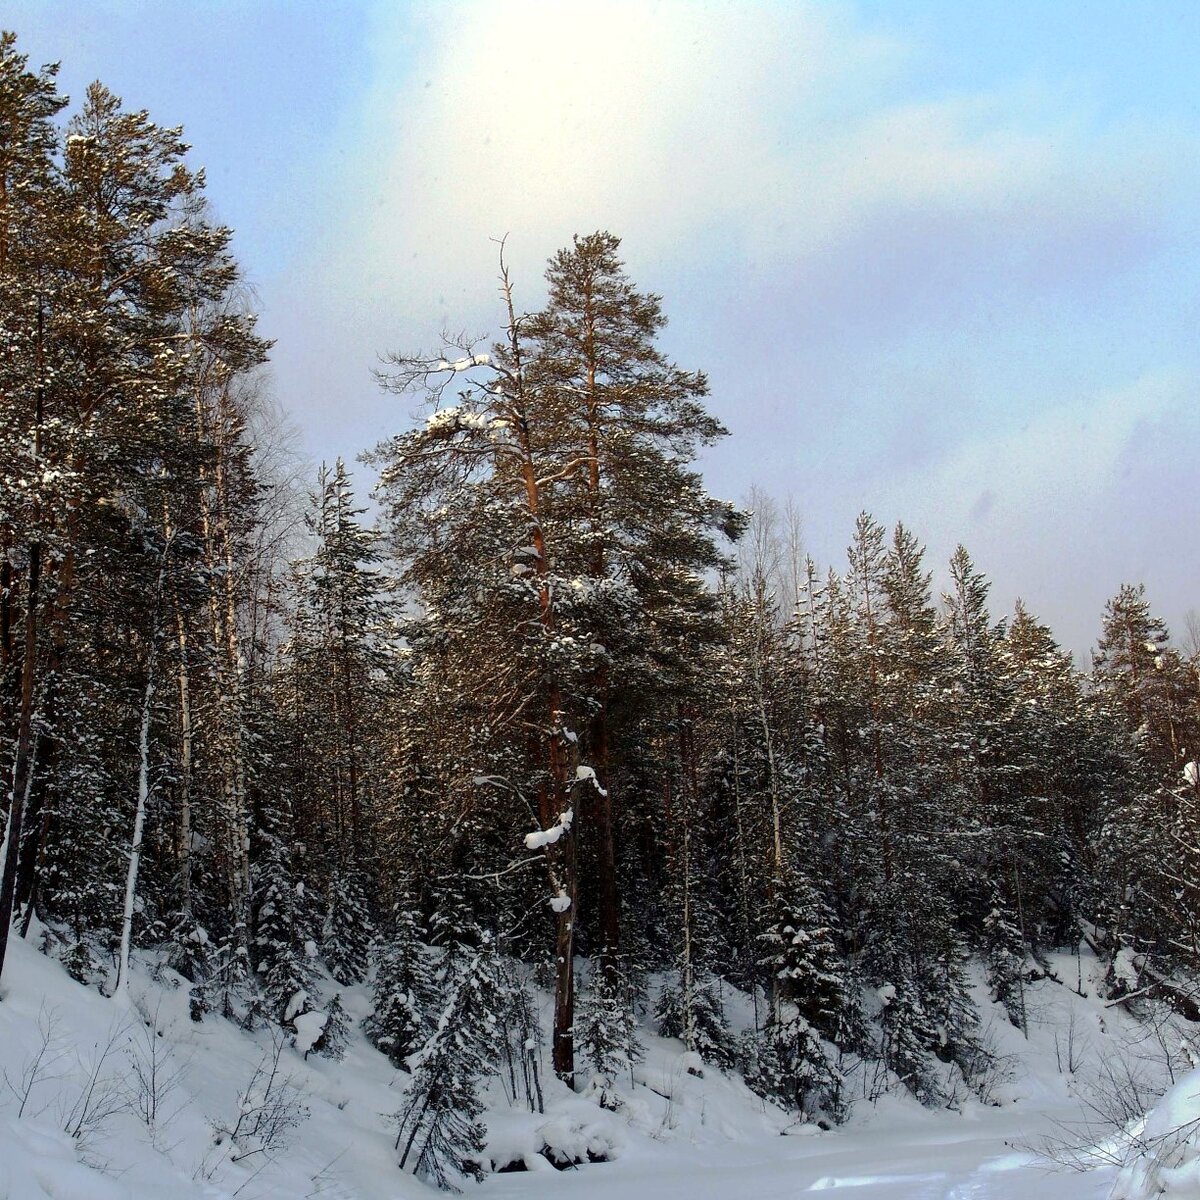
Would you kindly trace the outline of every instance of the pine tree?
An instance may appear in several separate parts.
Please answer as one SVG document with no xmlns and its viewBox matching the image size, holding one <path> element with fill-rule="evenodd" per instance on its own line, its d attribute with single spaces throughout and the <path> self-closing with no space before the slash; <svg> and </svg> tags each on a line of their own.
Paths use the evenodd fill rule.
<svg viewBox="0 0 1200 1200">
<path fill-rule="evenodd" d="M 5 133 L 0 153 L 0 327 L 6 351 L 0 369 L 0 609 L 0 765 L 11 782 L 4 807 L 4 839 L 0 849 L 0 967 L 2 973 L 14 905 L 18 859 L 24 843 L 38 737 L 37 714 L 44 705 L 44 649 L 46 613 L 42 567 L 58 547 L 51 518 L 57 499 L 44 485 L 48 412 L 51 360 L 46 333 L 52 292 L 60 281 L 62 186 L 52 161 L 59 144 L 53 118 L 67 102 L 56 93 L 54 67 L 31 73 L 12 33 L 0 33 L 0 117 Z"/>
<path fill-rule="evenodd" d="M 566 1080 L 573 1075 L 574 937 L 577 890 L 573 820 L 577 753 L 569 706 L 590 651 L 558 601 L 570 594 L 570 579 L 556 574 L 558 529 L 544 510 L 544 490 L 562 467 L 527 386 L 523 335 L 505 276 L 508 317 L 507 342 L 488 355 L 472 351 L 453 361 L 441 356 L 396 357 L 387 385 L 399 391 L 424 390 L 436 403 L 447 380 L 482 376 L 453 406 L 438 408 L 421 430 L 395 438 L 377 450 L 392 545 L 403 563 L 401 580 L 420 597 L 423 612 L 405 628 L 418 660 L 414 665 L 419 749 L 445 822 L 463 828 L 457 814 L 473 811 L 497 792 L 532 812 L 539 831 L 561 830 L 538 845 L 550 896 L 564 899 L 554 908 L 556 979 L 555 1070 Z M 458 849 L 471 853 L 465 828 Z M 511 844 L 519 838 L 514 820 Z"/>
<path fill-rule="evenodd" d="M 478 950 L 457 956 L 445 985 L 445 1000 L 431 1036 L 417 1055 L 404 1107 L 397 1116 L 401 1170 L 412 1161 L 414 1174 L 439 1187 L 453 1191 L 464 1177 L 482 1178 L 483 1127 L 478 1120 L 483 1108 L 477 1093 L 482 1080 L 496 1071 L 493 1059 L 499 1022 L 497 1014 L 504 988 L 494 946 L 480 934 Z"/>
<path fill-rule="evenodd" d="M 361 981 L 366 972 L 374 931 L 365 889 L 361 880 L 353 875 L 340 872 L 333 877 L 328 893 L 326 914 L 322 929 L 322 952 L 330 972 L 339 983 L 350 985 Z"/>
<path fill-rule="evenodd" d="M 445 811 L 476 813 L 508 804 L 514 834 L 531 812 L 524 839 L 545 864 L 557 966 L 554 1064 L 564 1080 L 574 1075 L 574 961 L 577 934 L 591 938 L 603 967 L 618 946 L 614 798 L 618 745 L 625 771 L 638 771 L 630 751 L 665 737 L 694 674 L 691 651 L 697 641 L 720 636 L 702 572 L 718 563 L 713 533 L 736 526 L 729 509 L 709 499 L 689 465 L 699 447 L 723 432 L 699 405 L 705 381 L 668 364 L 653 343 L 663 323 L 659 298 L 636 293 L 622 271 L 615 238 L 597 234 L 551 260 L 550 304 L 534 318 L 517 317 L 506 271 L 506 337 L 484 356 L 468 345 L 444 356 L 397 356 L 388 387 L 422 391 L 438 404 L 445 389 L 459 387 L 457 402 L 434 412 L 424 428 L 380 446 L 381 481 L 404 581 L 421 597 L 422 614 L 407 630 L 414 649 L 421 756 L 432 769 Z M 582 931 L 580 900 L 596 896 L 597 920 Z M 478 850 L 484 829 L 469 831 Z"/>
<path fill-rule="evenodd" d="M 619 941 L 612 754 L 622 735 L 612 720 L 623 704 L 613 685 L 623 674 L 622 658 L 638 651 L 626 631 L 630 606 L 643 631 L 647 617 L 660 623 L 659 645 L 644 647 L 665 668 L 681 647 L 668 640 L 687 636 L 704 614 L 706 597 L 694 585 L 695 573 L 718 564 L 709 531 L 730 515 L 706 495 L 689 466 L 699 448 L 724 436 L 726 430 L 701 406 L 708 384 L 702 373 L 684 371 L 668 361 L 654 343 L 666 323 L 659 296 L 637 291 L 619 258 L 620 240 L 606 231 L 579 237 L 552 258 L 547 269 L 548 304 L 530 323 L 529 377 L 539 401 L 548 410 L 565 475 L 552 500 L 570 526 L 570 569 L 592 584 L 584 594 L 588 627 L 608 652 L 598 658 L 587 685 L 592 712 L 584 755 L 600 781 L 594 806 L 599 946 L 615 954 Z"/>
<path fill-rule="evenodd" d="M 292 872 L 290 856 L 280 836 L 266 828 L 260 834 L 263 844 L 257 854 L 254 869 L 253 915 L 254 929 L 251 950 L 254 971 L 258 974 L 265 1009 L 270 1019 L 282 1025 L 289 1025 L 295 1017 L 314 1008 L 315 946 L 304 921 L 303 890 Z"/>
<path fill-rule="evenodd" d="M 22 465 L 28 457 L 36 466 L 42 457 L 48 388 L 46 324 L 51 292 L 59 277 L 47 248 L 60 247 L 54 228 L 63 193 L 52 162 L 59 140 L 52 120 L 67 102 L 56 93 L 54 67 L 29 72 L 26 57 L 17 51 L 15 34 L 0 33 L 0 117 L 5 133 L 0 150 L 0 334 L 6 349 L 0 369 L 0 746 L 0 769 L 12 783 L 3 807 L 4 839 L 0 861 L 0 969 L 2 973 L 14 901 L 18 855 L 22 844 L 35 749 L 35 712 L 39 703 L 39 632 L 45 621 L 41 578 L 53 498 L 36 485 L 39 473 Z"/>
<path fill-rule="evenodd" d="M 584 993 L 579 1007 L 577 1040 L 593 1073 L 589 1089 L 603 1108 L 619 1109 L 621 1101 L 614 1088 L 618 1078 L 631 1072 L 633 1066 L 642 1056 L 637 1034 L 637 1026 L 630 1003 L 628 985 L 618 972 L 603 969 L 593 972 L 592 987 Z"/>
<path fill-rule="evenodd" d="M 407 1070 L 407 1060 L 422 1044 L 432 1018 L 437 991 L 431 967 L 421 942 L 419 921 L 406 897 L 397 902 L 392 912 L 379 954 L 374 984 L 374 1011 L 367 1023 L 367 1031 L 375 1045 L 399 1068 Z"/>
<path fill-rule="evenodd" d="M 152 701 L 159 664 L 166 656 L 161 607 L 198 604 L 197 574 L 181 519 L 197 499 L 198 440 L 188 395 L 193 359 L 180 352 L 193 308 L 217 302 L 236 282 L 236 268 L 227 252 L 229 232 L 204 220 L 201 176 L 185 168 L 179 131 L 159 128 L 143 113 L 127 113 L 112 94 L 94 84 L 63 142 L 61 166 L 38 176 L 56 197 L 37 239 L 40 258 L 22 263 L 22 274 L 43 289 L 10 311 L 32 323 L 30 404 L 5 405 L 42 468 L 25 474 L 46 485 L 21 508 L 22 533 L 0 518 L 6 571 L 11 577 L 16 543 L 24 545 L 25 591 L 5 586 L 1 657 L 12 679 L 14 602 L 24 603 L 21 716 L 16 738 L 17 835 L 0 890 L 4 931 L 14 894 L 25 908 L 24 930 L 35 911 L 85 924 L 102 942 L 130 944 L 132 920 L 85 899 L 103 895 L 118 879 L 131 881 L 150 919 L 159 912 L 157 891 L 137 888 L 138 867 L 157 880 L 161 864 L 142 861 L 146 841 L 151 763 L 160 759 Z M 173 547 L 169 586 L 157 588 L 165 544 Z M 114 853 L 112 830 L 135 835 Z M 23 188 L 27 201 L 40 191 L 29 179 Z M 5 253 L 20 245 L 14 225 Z M 8 38 L 4 61 L 16 63 Z"/>
</svg>

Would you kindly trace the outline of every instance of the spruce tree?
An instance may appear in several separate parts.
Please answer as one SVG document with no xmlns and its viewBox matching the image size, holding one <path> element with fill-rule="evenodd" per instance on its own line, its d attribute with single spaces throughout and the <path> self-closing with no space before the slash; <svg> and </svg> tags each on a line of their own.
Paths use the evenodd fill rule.
<svg viewBox="0 0 1200 1200">
<path fill-rule="evenodd" d="M 399 1164 L 402 1171 L 411 1163 L 414 1174 L 446 1190 L 459 1190 L 458 1183 L 467 1177 L 482 1178 L 483 1125 L 478 1121 L 483 1109 L 478 1093 L 481 1082 L 495 1071 L 494 1052 L 504 987 L 493 943 L 479 934 L 477 949 L 456 956 L 445 981 L 443 1006 L 430 1037 L 418 1053 L 403 1107 L 397 1115 Z"/>
<path fill-rule="evenodd" d="M 289 1025 L 295 1017 L 313 1009 L 316 947 L 306 923 L 303 888 L 293 873 L 291 857 L 279 832 L 264 827 L 260 832 L 261 845 L 255 855 L 253 905 L 253 934 L 251 949 L 254 970 L 259 978 L 263 1003 L 270 1019 L 282 1025 Z M 271 823 L 278 829 L 284 824 L 281 816 Z"/>
<path fill-rule="evenodd" d="M 408 898 L 404 896 L 395 905 L 383 933 L 374 980 L 374 1010 L 367 1023 L 367 1031 L 375 1045 L 399 1068 L 407 1070 L 407 1060 L 422 1045 L 433 1016 L 437 990 L 432 968 L 421 940 L 420 924 Z"/>
<path fill-rule="evenodd" d="M 631 1072 L 633 1066 L 642 1056 L 627 983 L 621 975 L 611 970 L 593 970 L 592 986 L 584 993 L 579 1006 L 577 1041 L 593 1074 L 588 1088 L 602 1108 L 620 1108 L 620 1101 L 615 1089 L 617 1079 Z"/>
<path fill-rule="evenodd" d="M 296 602 L 275 694 L 292 730 L 293 792 L 297 799 L 295 817 L 311 848 L 314 864 L 323 870 L 314 882 L 327 890 L 339 889 L 343 899 L 351 876 L 364 881 L 370 855 L 374 764 L 382 754 L 372 742 L 375 729 L 371 717 L 382 701 L 387 684 L 387 652 L 392 633 L 386 581 L 379 567 L 378 537 L 360 523 L 363 509 L 356 505 L 350 476 L 340 458 L 331 469 L 322 466 L 307 523 L 316 545 L 311 556 L 294 564 Z"/>
<path fill-rule="evenodd" d="M 793 871 L 785 878 L 772 907 L 772 922 L 760 937 L 761 961 L 778 983 L 782 1001 L 795 1008 L 799 1015 L 825 1039 L 837 1045 L 849 1045 L 854 1038 L 856 1004 L 841 955 L 835 940 L 832 914 L 808 877 Z"/>
<path fill-rule="evenodd" d="M 367 895 L 361 877 L 340 872 L 334 876 L 328 891 L 326 913 L 322 928 L 322 952 L 330 972 L 339 983 L 350 985 L 361 981 L 366 972 L 374 931 Z"/>
</svg>

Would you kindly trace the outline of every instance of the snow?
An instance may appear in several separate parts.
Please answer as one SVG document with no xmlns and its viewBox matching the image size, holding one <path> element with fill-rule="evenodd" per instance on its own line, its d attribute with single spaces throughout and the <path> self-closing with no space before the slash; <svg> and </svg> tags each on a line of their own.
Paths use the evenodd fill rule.
<svg viewBox="0 0 1200 1200">
<path fill-rule="evenodd" d="M 600 795 L 607 796 L 607 791 L 600 784 L 594 769 L 585 765 L 579 765 L 576 769 L 576 782 L 583 782 L 590 781 Z"/>
<path fill-rule="evenodd" d="M 197 1024 L 189 1019 L 186 985 L 172 971 L 159 967 L 157 983 L 147 974 L 148 961 L 135 954 L 129 983 L 130 1007 L 123 1007 L 70 979 L 60 967 L 20 938 L 9 943 L 0 1003 L 0 1193 L 0 1200 L 232 1200 L 291 1200 L 313 1195 L 335 1200 L 412 1200 L 433 1195 L 422 1183 L 398 1172 L 387 1118 L 398 1106 L 397 1072 L 357 1033 L 340 1064 L 283 1046 L 279 1070 L 304 1118 L 283 1147 L 234 1161 L 237 1150 L 227 1137 L 217 1142 L 216 1126 L 235 1124 L 254 1069 L 273 1048 L 269 1029 L 249 1033 L 214 1014 Z M 129 1103 L 136 1091 L 131 1065 L 153 1040 L 164 1051 L 167 1075 L 179 1075 L 153 1131 L 134 1114 Z M 98 1076 L 104 1105 L 73 1137 L 65 1129 L 87 1086 L 89 1075 L 108 1048 Z M 33 1084 L 24 1112 L 6 1077 L 19 1091 L 46 1029 L 51 1037 L 53 1065 Z M 348 1011 L 361 1018 L 370 1002 L 361 988 L 342 991 Z"/>
<path fill-rule="evenodd" d="M 473 367 L 489 365 L 491 360 L 488 353 L 480 353 L 471 356 L 461 357 L 452 361 L 441 358 L 433 369 L 437 371 L 449 371 L 457 373 L 468 370 Z"/>
<path fill-rule="evenodd" d="M 493 1172 L 519 1163 L 527 1171 L 556 1173 L 553 1169 L 580 1164 L 615 1161 L 620 1156 L 627 1142 L 624 1122 L 588 1101 L 567 1099 L 559 1102 L 549 1119 L 539 1115 L 535 1122 L 530 1121 L 525 1113 L 496 1114 L 489 1119 L 484 1164 Z"/>
<path fill-rule="evenodd" d="M 573 818 L 573 809 L 569 809 L 560 815 L 556 823 L 547 830 L 539 830 L 526 834 L 524 838 L 524 844 L 527 849 L 536 850 L 555 843 L 570 829 Z"/>
<path fill-rule="evenodd" d="M 1136 990 L 1139 984 L 1139 973 L 1135 953 L 1130 947 L 1123 947 L 1114 957 L 1112 965 L 1112 972 L 1115 979 L 1119 980 L 1127 991 Z"/>
<path fill-rule="evenodd" d="M 306 1057 L 320 1038 L 328 1021 L 328 1014 L 324 1012 L 313 1010 L 295 1017 L 292 1023 L 296 1032 L 294 1044 L 297 1052 Z"/>
<path fill-rule="evenodd" d="M 549 899 L 548 904 L 552 911 L 558 914 L 568 911 L 571 906 L 571 899 L 561 888 L 556 894 Z"/>
<path fill-rule="evenodd" d="M 489 421 L 485 415 L 465 410 L 457 406 L 450 406 L 436 410 L 426 418 L 426 432 L 445 437 L 460 430 L 480 431 L 488 429 Z"/>
<path fill-rule="evenodd" d="M 1182 1078 L 1147 1115 L 1144 1121 L 1135 1123 L 1125 1131 L 1124 1141 L 1126 1164 L 1121 1171 L 1112 1194 L 1115 1200 L 1146 1200 L 1160 1196 L 1191 1200 L 1200 1195 L 1200 1070 L 1194 1070 Z"/>
<path fill-rule="evenodd" d="M 283 1016 L 284 1024 L 292 1023 L 297 1016 L 303 1011 L 308 999 L 307 993 L 303 990 L 297 990 L 290 999 L 285 1009 Z"/>
<path fill-rule="evenodd" d="M 649 1200 L 722 1200 L 743 1195 L 772 1200 L 847 1189 L 855 1200 L 962 1197 L 983 1200 L 1148 1200 L 1149 1196 L 1196 1197 L 1200 1183 L 1200 1070 L 1183 1075 L 1139 1127 L 1109 1133 L 1121 1156 L 1096 1152 L 1094 1170 L 1050 1171 L 1037 1148 L 1080 1120 L 1104 1067 L 1126 1055 L 1143 1065 L 1153 1057 L 1156 1037 L 1100 991 L 1104 967 L 1085 952 L 1051 956 L 1052 977 L 1028 985 L 1029 1038 L 1013 1027 L 977 982 L 989 1042 L 1001 1063 L 986 1103 L 962 1089 L 954 1111 L 928 1111 L 895 1090 L 870 1097 L 876 1081 L 861 1065 L 847 1064 L 848 1086 L 857 1099 L 847 1125 L 824 1131 L 756 1098 L 740 1079 L 701 1065 L 679 1042 L 643 1030 L 644 1058 L 613 1084 L 614 1111 L 599 1107 L 583 1068 L 580 1094 L 554 1080 L 548 1061 L 551 997 L 537 993 L 544 1036 L 528 1049 L 539 1064 L 546 1112 L 532 1113 L 508 1096 L 503 1075 L 491 1080 L 484 1095 L 487 1136 L 483 1165 L 492 1171 L 478 1192 L 482 1200 Z M 59 966 L 19 938 L 10 945 L 0 1016 L 0 1200 L 225 1200 L 252 1197 L 414 1200 L 433 1193 L 397 1168 L 392 1124 L 408 1080 L 353 1029 L 341 1063 L 307 1054 L 327 1021 L 325 1012 L 295 1009 L 295 1043 L 279 1046 L 279 1073 L 298 1120 L 286 1144 L 251 1156 L 225 1133 L 254 1100 L 251 1073 L 274 1049 L 270 1028 L 249 1032 L 215 1014 L 192 1023 L 184 981 L 145 955 L 133 955 L 127 1008 L 71 980 Z M 147 1044 L 160 1046 L 179 1082 L 157 1129 L 150 1129 L 123 1103 L 71 1134 L 72 1114 L 98 1064 L 104 1092 L 127 1099 L 133 1090 L 131 1064 Z M 751 997 L 725 989 L 731 1024 L 743 1030 L 754 1020 Z M 370 1011 L 369 988 L 339 989 L 355 1024 Z M 51 1063 L 20 1100 L 39 1045 L 48 1040 Z"/>
<path fill-rule="evenodd" d="M 836 1192 L 867 1200 L 1107 1200 L 1117 1173 L 1109 1164 L 1082 1173 L 1049 1164 L 1037 1148 L 1065 1122 L 1081 1119 L 1076 1081 L 1059 1072 L 1054 1046 L 1074 1037 L 1087 1045 L 1087 1063 L 1098 1072 L 1100 1052 L 1126 1043 L 1136 1029 L 1131 1019 L 1107 1009 L 1097 987 L 1104 973 L 1094 959 L 1055 956 L 1052 969 L 1059 979 L 1081 980 L 1083 998 L 1064 983 L 1048 981 L 1030 985 L 1028 1001 L 1032 1019 L 1029 1041 L 1006 1021 L 998 1007 L 985 1000 L 990 1037 L 999 1056 L 1020 1060 L 1010 1081 L 997 1085 L 998 1105 L 964 1097 L 957 1112 L 931 1112 L 896 1094 L 857 1103 L 848 1124 L 827 1131 L 796 1119 L 751 1095 L 740 1081 L 707 1068 L 695 1075 L 696 1058 L 672 1040 L 647 1035 L 645 1057 L 617 1087 L 622 1104 L 616 1113 L 590 1112 L 592 1136 L 623 1135 L 603 1161 L 568 1171 L 547 1170 L 543 1131 L 489 1112 L 488 1158 L 493 1169 L 518 1162 L 524 1169 L 490 1176 L 482 1186 L 482 1200 L 724 1200 L 744 1196 L 759 1200 L 793 1200 L 809 1194 Z M 749 998 L 725 992 L 734 1024 L 751 1020 Z M 582 1098 L 554 1101 L 552 1112 L 574 1117 Z M 561 1117 L 549 1125 L 550 1134 L 565 1129 Z M 577 1153 L 581 1141 L 560 1136 Z"/>
<path fill-rule="evenodd" d="M 1192 786 L 1197 786 L 1200 781 L 1200 766 L 1194 761 L 1189 761 L 1182 770 L 1183 777 L 1188 784 Z"/>
</svg>

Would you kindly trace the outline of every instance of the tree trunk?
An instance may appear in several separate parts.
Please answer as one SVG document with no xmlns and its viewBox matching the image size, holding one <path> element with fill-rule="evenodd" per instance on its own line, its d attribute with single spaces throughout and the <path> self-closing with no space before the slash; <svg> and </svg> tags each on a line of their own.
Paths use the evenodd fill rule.
<svg viewBox="0 0 1200 1200">
<path fill-rule="evenodd" d="M 10 747 L 15 743 L 14 710 L 18 707 L 13 690 L 13 600 L 16 588 L 16 576 L 9 557 L 11 549 L 11 533 L 7 526 L 0 532 L 0 771 L 6 765 Z"/>
<path fill-rule="evenodd" d="M 149 738 L 152 715 L 152 705 L 155 687 L 155 657 L 152 649 L 147 666 L 147 679 L 142 708 L 139 748 L 140 752 L 137 802 L 125 891 L 117 982 L 113 995 L 119 997 L 127 993 L 132 924 L 143 839 L 145 816 L 149 792 Z"/>
<path fill-rule="evenodd" d="M 556 911 L 555 946 L 555 1003 L 552 1060 L 555 1073 L 569 1086 L 574 1087 L 574 938 L 578 892 L 576 852 L 579 825 L 573 820 L 571 829 L 544 849 L 552 895 L 562 894 L 569 901 L 564 911 Z M 512 358 L 511 391 L 512 427 L 517 439 L 520 458 L 518 473 L 529 521 L 531 540 L 536 554 L 540 624 L 547 639 L 554 635 L 555 615 L 545 538 L 540 515 L 540 493 L 526 408 L 521 345 L 509 276 L 501 258 L 502 289 L 507 308 L 509 345 Z M 548 773 L 547 784 L 539 790 L 539 819 L 543 829 L 549 829 L 570 806 L 571 786 L 567 773 L 561 690 L 556 680 L 550 679 L 547 688 L 548 725 L 544 733 Z"/>
<path fill-rule="evenodd" d="M 148 645 L 146 669 L 147 673 L 140 721 L 138 790 L 124 901 L 118 971 L 114 997 L 127 994 L 132 925 L 149 792 L 149 755 L 158 640 L 158 631 L 168 558 L 171 543 L 169 533 L 164 543 L 159 570 Z"/>
<path fill-rule="evenodd" d="M 605 668 L 597 672 L 596 687 L 601 706 L 592 723 L 591 734 L 592 765 L 596 773 L 598 786 L 595 790 L 596 820 L 599 857 L 598 872 L 601 941 L 604 969 L 611 975 L 616 973 L 620 936 L 620 909 L 616 873 L 616 865 L 607 699 L 608 677 Z"/>
<path fill-rule="evenodd" d="M 34 737 L 33 723 L 36 677 L 38 600 L 40 585 L 41 546 L 35 542 L 29 548 L 24 647 L 18 740 L 13 773 L 13 782 L 9 797 L 9 813 L 2 850 L 3 868 L 0 874 L 0 980 L 3 976 L 3 969 L 12 919 L 18 858 L 21 841 L 24 812 L 32 780 Z"/>
<path fill-rule="evenodd" d="M 44 738 L 35 728 L 32 754 L 33 766 L 23 822 L 24 828 L 18 859 L 14 906 L 14 912 L 23 912 L 20 928 L 21 938 L 28 938 L 36 908 L 41 867 L 46 852 L 54 809 L 48 793 L 49 779 L 53 777 L 58 744 L 55 738 Z M 45 674 L 47 681 L 40 704 L 42 728 L 54 729 L 55 721 L 56 680 L 58 665 L 53 649 Z"/>
<path fill-rule="evenodd" d="M 575 857 L 576 836 L 570 833 L 559 842 L 564 845 L 560 854 L 560 878 L 570 904 L 566 911 L 556 914 L 556 975 L 554 1029 L 552 1056 L 554 1070 L 568 1087 L 574 1088 L 574 1008 L 575 1004 L 574 939 L 575 911 L 578 890 Z"/>
<path fill-rule="evenodd" d="M 193 769 L 193 727 L 189 657 L 189 642 L 185 618 L 181 607 L 176 605 L 176 621 L 179 656 L 178 677 L 180 733 L 180 751 L 179 806 L 176 849 L 179 878 L 179 894 L 181 911 L 186 917 L 192 914 L 191 862 L 192 827 L 191 800 Z"/>
<path fill-rule="evenodd" d="M 593 676 L 593 691 L 599 707 L 591 723 L 591 742 L 592 765 L 597 775 L 596 817 L 598 849 L 598 884 L 603 968 L 614 985 L 617 981 L 617 958 L 620 936 L 620 915 L 613 821 L 613 783 L 610 768 L 610 749 L 608 700 L 609 680 L 607 668 L 602 665 Z M 597 384 L 597 360 L 595 340 L 595 315 L 589 290 L 585 304 L 585 324 L 586 392 L 588 435 L 588 488 L 595 549 L 591 568 L 594 579 L 601 580 L 607 575 L 605 547 L 599 535 L 601 520 L 601 471 L 600 467 L 601 425 L 600 399 Z"/>
</svg>

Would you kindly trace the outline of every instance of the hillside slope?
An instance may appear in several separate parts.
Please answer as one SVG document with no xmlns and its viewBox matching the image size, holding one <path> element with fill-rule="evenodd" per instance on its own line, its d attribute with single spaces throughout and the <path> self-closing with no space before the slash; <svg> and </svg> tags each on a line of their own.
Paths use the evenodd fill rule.
<svg viewBox="0 0 1200 1200">
<path fill-rule="evenodd" d="M 493 1081 L 487 1096 L 488 1166 L 498 1170 L 481 1187 L 485 1195 L 564 1197 L 648 1196 L 711 1200 L 749 1191 L 762 1198 L 851 1186 L 858 1200 L 906 1196 L 1100 1197 L 1112 1187 L 1114 1170 L 1103 1163 L 1085 1173 L 1050 1174 L 1035 1152 L 1049 1140 L 1079 1146 L 1100 1140 L 1104 1111 L 1138 1087 L 1146 1097 L 1170 1084 L 1178 1032 L 1143 1024 L 1098 997 L 1095 960 L 1061 956 L 1058 982 L 1044 980 L 1029 989 L 1030 1037 L 1026 1040 L 983 995 L 990 1041 L 997 1058 L 988 1104 L 963 1092 L 957 1110 L 927 1111 L 894 1089 L 855 1104 L 847 1124 L 824 1132 L 762 1102 L 738 1080 L 704 1068 L 676 1042 L 643 1031 L 647 1053 L 622 1085 L 619 1111 L 604 1111 L 589 1096 L 571 1094 L 544 1070 L 545 1114 L 510 1105 L 502 1080 Z M 407 1080 L 354 1029 L 342 1061 L 303 1056 L 265 1028 L 250 1033 L 219 1017 L 190 1021 L 185 993 L 166 972 L 153 982 L 142 963 L 126 1003 L 74 982 L 57 963 L 20 941 L 13 946 L 0 1013 L 0 1200 L 219 1200 L 261 1197 L 365 1200 L 432 1195 L 423 1183 L 398 1171 L 391 1116 L 400 1106 Z M 367 1015 L 367 993 L 353 988 L 342 996 L 352 1018 Z M 579 1169 L 554 1171 L 550 1159 L 581 1161 Z M 878 1090 L 879 1080 L 853 1078 L 849 1086 Z"/>
</svg>

